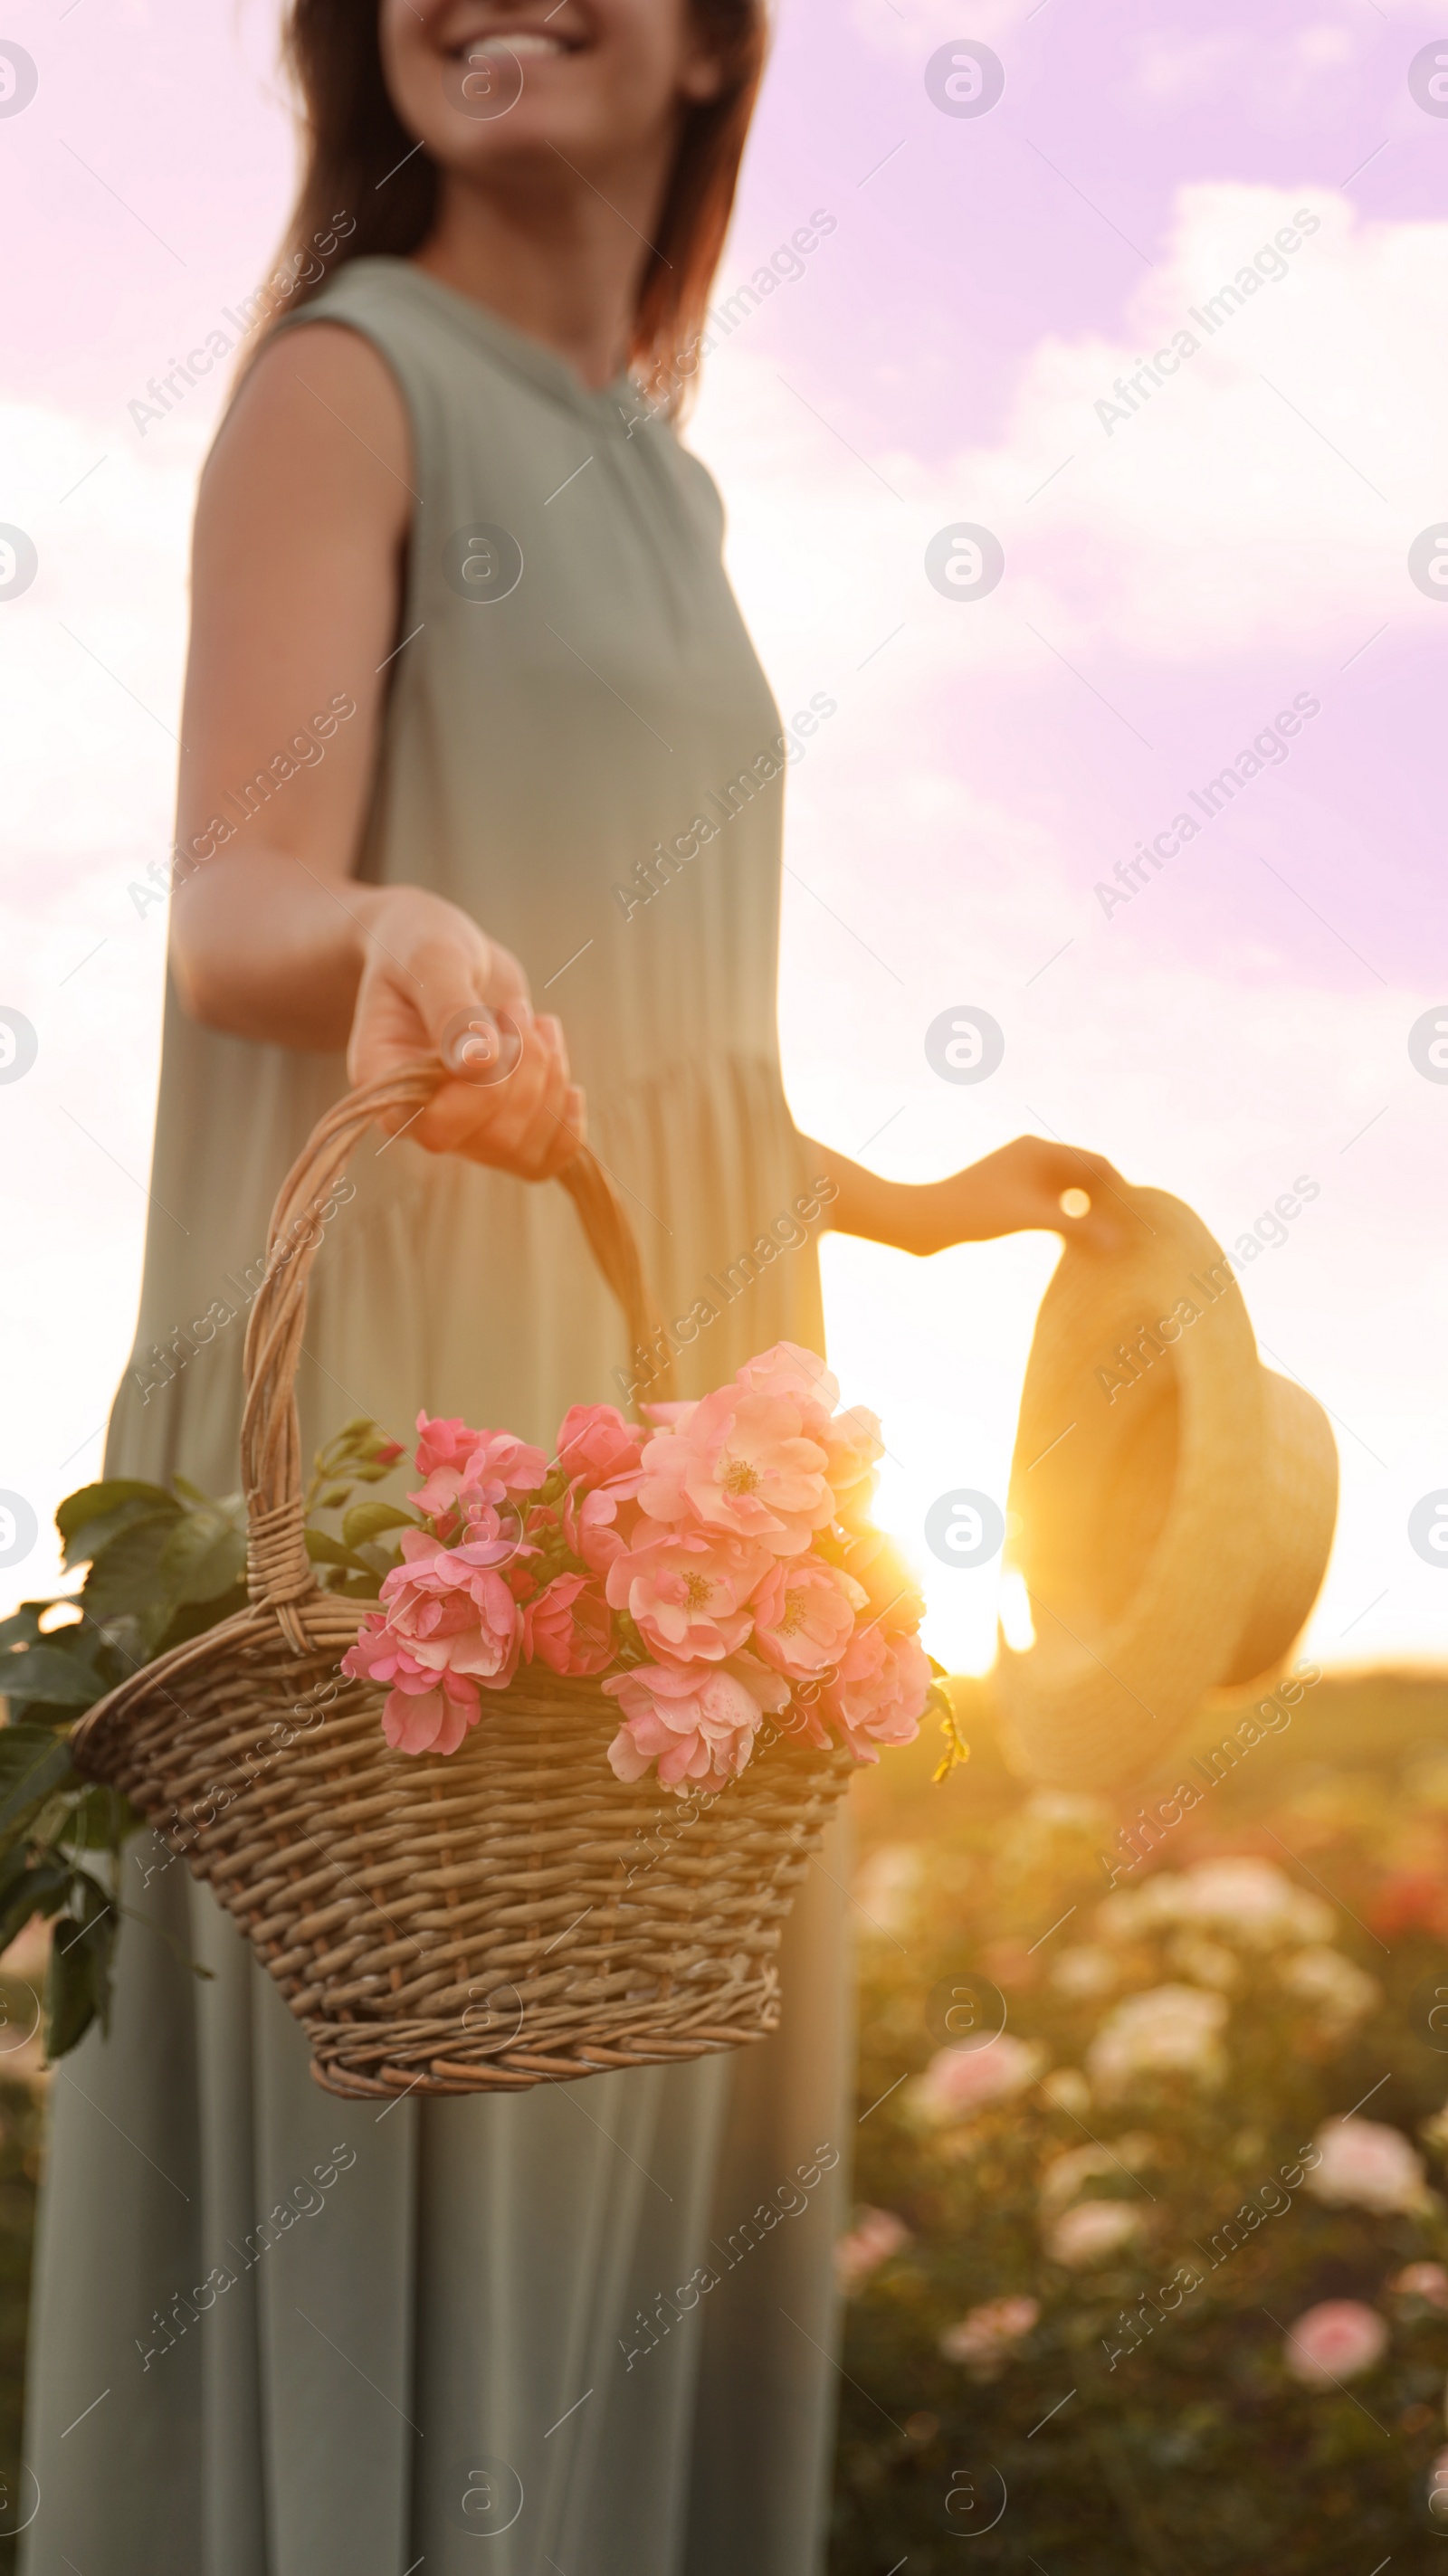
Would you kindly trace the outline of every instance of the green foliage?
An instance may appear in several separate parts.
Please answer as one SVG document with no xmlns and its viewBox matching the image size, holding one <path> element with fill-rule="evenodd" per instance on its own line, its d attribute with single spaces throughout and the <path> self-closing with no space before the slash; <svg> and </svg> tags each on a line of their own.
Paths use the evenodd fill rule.
<svg viewBox="0 0 1448 2576">
<path fill-rule="evenodd" d="M 1433 2466 L 1448 2441 L 1448 2057 L 1434 2046 L 1423 1998 L 1448 1981 L 1448 1688 L 1381 1677 L 1317 1687 L 1284 1736 L 1193 1809 L 1112 1892 L 1098 1857 L 1138 1805 L 1024 1790 L 1005 1775 L 980 1694 L 951 1685 L 976 1753 L 968 1780 L 931 1790 L 923 1746 L 862 1783 L 866 1852 L 856 1885 L 861 1961 L 855 2260 L 844 2360 L 831 2576 L 878 2576 L 906 2557 L 911 2576 L 959 2567 L 1083 2576 L 1350 2576 L 1435 2565 L 1442 2530 L 1426 2511 Z M 1305 2386 L 1286 2364 L 1285 2331 L 1315 2305 L 1345 2299 L 1381 2318 L 1386 2348 L 1371 2368 Z M 1306 2159 L 1329 2121 L 1353 2111 L 1400 2166 L 1399 2187 L 1325 2198 Z M 977 2084 L 950 2075 L 1005 2016 Z M 993 2345 L 977 2312 L 1024 2301 Z"/>
<path fill-rule="evenodd" d="M 55 1513 L 67 1569 L 85 1569 L 79 1591 L 27 1604 L 0 1625 L 0 1688 L 9 1716 L 0 1733 L 0 1951 L 36 1916 L 55 1918 L 45 2008 L 46 2050 L 53 2060 L 73 2048 L 94 2020 L 107 2024 L 120 1919 L 119 1864 L 124 1841 L 140 1822 L 118 1795 L 84 1781 L 72 1766 L 67 1741 L 75 1720 L 135 1670 L 245 1608 L 246 1518 L 242 1496 L 213 1499 L 178 1475 L 170 1488 L 123 1477 L 91 1483 L 65 1499 Z M 374 1599 L 392 1557 L 379 1538 L 413 1522 L 412 1515 L 372 1501 L 348 1511 L 345 1542 L 309 1529 L 308 1546 L 343 1592 Z M 307 1504 L 312 1511 L 345 1509 L 355 1486 L 380 1482 L 399 1453 L 373 1423 L 359 1416 L 319 1454 Z"/>
</svg>

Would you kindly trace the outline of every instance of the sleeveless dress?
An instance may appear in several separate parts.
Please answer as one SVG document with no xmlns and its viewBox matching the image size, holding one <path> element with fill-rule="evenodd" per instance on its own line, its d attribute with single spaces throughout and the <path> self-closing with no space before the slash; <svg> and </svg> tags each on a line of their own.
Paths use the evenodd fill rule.
<svg viewBox="0 0 1448 2576">
<path fill-rule="evenodd" d="M 58 2071 L 40 2235 L 28 2407 L 25 2576 L 452 2576 L 481 2562 L 505 2576 L 805 2576 L 820 2563 L 836 2375 L 830 2257 L 848 2171 L 846 1952 L 840 1827 L 800 1894 L 785 1940 L 783 2027 L 762 2046 L 676 2068 L 612 2073 L 515 2097 L 349 2103 L 311 2082 L 305 2038 L 227 1916 L 147 1832 L 128 1848 L 116 2012 Z M 429 886 L 466 908 L 523 960 L 536 1005 L 562 1015 L 597 1150 L 624 1190 L 678 1355 L 680 1393 L 701 1394 L 781 1336 L 823 1349 L 814 1241 L 790 1213 L 813 1177 L 783 1097 L 775 1019 L 783 771 L 792 753 L 721 566 L 722 508 L 710 477 L 626 381 L 592 393 L 559 358 L 401 260 L 368 257 L 348 266 L 288 327 L 303 380 L 310 320 L 344 323 L 376 345 L 411 416 L 416 507 L 361 875 Z M 570 1401 L 617 1401 L 632 1372 L 619 1311 L 595 1274 L 567 1194 L 377 1137 L 363 1145 L 317 1266 L 300 1388 L 305 1452 L 362 1411 L 405 1438 L 420 1405 L 549 1443 Z M 168 997 L 139 1338 L 113 1417 L 105 1471 L 235 1488 L 243 1334 L 275 1189 L 320 1112 L 346 1087 L 342 1061 L 240 1041 L 193 1026 Z M 227 814 L 287 787 L 283 755 Z"/>
</svg>

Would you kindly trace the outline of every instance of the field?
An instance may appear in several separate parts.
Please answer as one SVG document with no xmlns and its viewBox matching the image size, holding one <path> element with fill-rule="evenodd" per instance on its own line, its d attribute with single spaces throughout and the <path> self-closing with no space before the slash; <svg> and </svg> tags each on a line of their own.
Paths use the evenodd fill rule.
<svg viewBox="0 0 1448 2576">
<path fill-rule="evenodd" d="M 1316 1682 L 1274 1723 L 1243 1725 L 1252 1703 L 1212 1710 L 1154 1792 L 1193 1782 L 1198 1803 L 1170 1802 L 1137 1863 L 1115 1838 L 1137 1807 L 1021 1789 L 1000 1761 L 981 1685 L 954 1684 L 972 1761 L 936 1787 L 933 1741 L 889 1759 L 856 1786 L 860 2052 L 854 2224 L 840 2255 L 848 2301 L 830 2576 L 973 2569 L 1074 2576 L 1357 2576 L 1435 2569 L 1448 2521 L 1432 2513 L 1435 2462 L 1448 2482 L 1448 1681 L 1384 1674 Z M 16 2497 L 30 2238 L 44 2118 L 44 2084 L 27 2034 L 37 1960 L 23 1935 L 0 1985 L 0 2291 L 0 2480 Z M 1230 1732 L 1240 1758 L 1209 1756 Z"/>
</svg>

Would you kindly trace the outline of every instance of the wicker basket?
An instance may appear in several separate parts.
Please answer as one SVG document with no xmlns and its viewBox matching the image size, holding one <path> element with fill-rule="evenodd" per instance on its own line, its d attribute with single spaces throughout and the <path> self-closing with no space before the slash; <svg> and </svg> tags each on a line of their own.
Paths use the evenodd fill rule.
<svg viewBox="0 0 1448 2576">
<path fill-rule="evenodd" d="M 84 1716 L 72 1741 L 78 1768 L 120 1789 L 236 1918 L 308 2034 L 314 2076 L 331 2092 L 362 2096 L 514 2090 L 595 2071 L 688 2059 L 766 2036 L 779 2017 L 777 1950 L 794 1891 L 854 1766 L 846 1751 L 809 1748 L 767 1725 L 748 1769 L 714 1798 L 682 1801 L 650 1780 L 622 1785 L 605 1759 L 618 1714 L 597 1681 L 563 1680 L 535 1665 L 485 1702 L 482 1720 L 451 1758 L 402 1757 L 384 1744 L 380 1689 L 343 1680 L 336 1669 L 368 1606 L 320 1592 L 304 1547 L 295 1381 L 320 1209 L 360 1136 L 382 1111 L 425 1104 L 442 1075 L 432 1062 L 347 1097 L 321 1121 L 281 1191 L 247 1337 L 241 1463 L 249 1513 L 249 1608 L 141 1670 Z M 629 1221 L 602 1168 L 585 1148 L 562 1177 L 636 1340 L 650 1340 L 652 1317 Z"/>
</svg>

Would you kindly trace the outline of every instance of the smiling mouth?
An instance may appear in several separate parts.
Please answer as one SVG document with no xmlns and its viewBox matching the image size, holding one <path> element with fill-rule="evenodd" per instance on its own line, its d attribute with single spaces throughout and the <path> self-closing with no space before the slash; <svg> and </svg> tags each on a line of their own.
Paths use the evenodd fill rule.
<svg viewBox="0 0 1448 2576">
<path fill-rule="evenodd" d="M 537 59 L 562 58 L 582 49 L 579 44 L 541 30 L 517 30 L 509 32 L 495 32 L 470 40 L 456 51 L 459 60 L 523 58 Z"/>
</svg>

